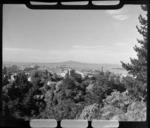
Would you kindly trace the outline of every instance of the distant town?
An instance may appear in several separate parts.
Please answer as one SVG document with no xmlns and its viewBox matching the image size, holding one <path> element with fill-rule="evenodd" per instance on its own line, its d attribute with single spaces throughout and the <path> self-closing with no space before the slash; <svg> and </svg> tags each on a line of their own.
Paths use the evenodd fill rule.
<svg viewBox="0 0 150 128">
<path fill-rule="evenodd" d="M 33 68 L 34 70 L 35 66 L 38 66 L 38 69 L 41 70 L 46 70 L 50 72 L 54 72 L 61 76 L 65 76 L 63 75 L 66 74 L 67 71 L 73 69 L 80 74 L 82 74 L 82 76 L 86 76 L 87 74 L 91 75 L 96 73 L 98 71 L 109 71 L 114 73 L 115 74 L 126 76 L 127 75 L 127 71 L 118 64 L 99 64 L 85 63 L 73 61 L 67 61 L 65 62 L 49 63 L 33 63 L 29 62 L 31 63 L 25 62 L 3 62 L 3 66 L 10 67 L 8 66 L 16 65 L 19 69 L 20 70 L 28 69 L 28 68 L 32 70 Z"/>
</svg>

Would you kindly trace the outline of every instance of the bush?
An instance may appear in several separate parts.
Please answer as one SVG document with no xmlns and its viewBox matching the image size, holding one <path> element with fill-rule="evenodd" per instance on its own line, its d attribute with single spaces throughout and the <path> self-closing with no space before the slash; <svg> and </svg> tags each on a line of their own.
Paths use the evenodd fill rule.
<svg viewBox="0 0 150 128">
<path fill-rule="evenodd" d="M 132 102 L 129 95 L 126 94 L 128 93 L 123 92 L 121 93 L 115 90 L 114 89 L 114 93 L 113 91 L 110 96 L 107 96 L 107 98 L 103 100 L 103 105 L 105 105 L 101 108 L 100 112 L 101 110 L 101 119 L 109 120 L 113 118 L 114 116 L 118 116 L 118 118 L 122 118 L 122 116 L 126 113 L 128 105 Z M 122 119 L 125 120 L 127 119 Z"/>
<path fill-rule="evenodd" d="M 146 121 L 146 115 L 147 109 L 146 111 L 147 106 L 146 108 L 146 103 L 145 102 L 141 102 L 138 101 L 134 102 L 128 106 L 128 107 L 126 115 L 127 117 L 127 121 Z"/>
<path fill-rule="evenodd" d="M 99 110 L 99 105 L 95 103 L 94 104 L 86 106 L 85 106 L 80 115 L 78 118 L 78 119 L 82 119 L 92 121 L 90 120 L 95 119 L 98 117 L 96 117 Z"/>
<path fill-rule="evenodd" d="M 133 99 L 131 95 L 129 95 L 125 92 L 119 93 L 121 92 L 115 91 L 102 102 L 104 102 L 104 106 L 102 107 L 100 111 L 101 111 L 102 115 L 101 114 L 101 119 L 105 119 L 107 120 L 114 119 L 118 119 L 120 121 L 145 121 L 146 119 L 146 103 L 138 101 L 135 100 L 137 99 Z"/>
</svg>

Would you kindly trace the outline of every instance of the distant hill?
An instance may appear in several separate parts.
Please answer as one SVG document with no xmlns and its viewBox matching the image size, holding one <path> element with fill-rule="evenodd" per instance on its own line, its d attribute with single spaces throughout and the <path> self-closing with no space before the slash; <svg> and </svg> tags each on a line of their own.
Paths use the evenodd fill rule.
<svg viewBox="0 0 150 128">
<path fill-rule="evenodd" d="M 118 64 L 100 64 L 86 63 L 74 61 L 64 61 L 66 62 L 61 62 L 45 63 L 36 63 L 32 62 L 34 63 L 30 62 L 3 62 L 3 65 L 9 66 L 14 65 L 16 65 L 20 67 L 20 66 L 22 67 L 26 67 L 36 65 L 40 66 L 41 68 L 56 69 L 61 67 L 68 68 L 72 68 L 76 70 L 102 70 L 103 67 L 103 71 L 107 71 L 108 70 L 113 72 L 116 73 L 126 74 L 127 73 L 126 70 L 121 67 L 121 63 L 120 65 Z"/>
</svg>

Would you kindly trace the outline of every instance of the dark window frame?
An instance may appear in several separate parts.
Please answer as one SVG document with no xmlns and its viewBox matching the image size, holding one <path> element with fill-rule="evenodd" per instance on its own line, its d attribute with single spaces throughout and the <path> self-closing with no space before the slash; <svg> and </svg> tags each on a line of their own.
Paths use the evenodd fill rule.
<svg viewBox="0 0 150 128">
<path fill-rule="evenodd" d="M 63 9 L 71 10 L 71 9 L 75 9 L 75 10 L 104 10 L 104 9 L 108 9 L 109 8 L 109 9 L 118 9 L 121 8 L 122 6 L 127 4 L 127 5 L 136 4 L 137 5 L 137 4 L 147 4 L 148 5 L 148 21 L 150 21 L 150 3 L 149 0 L 120 0 L 121 2 L 119 5 L 116 5 L 116 6 L 110 6 L 108 7 L 108 6 L 94 6 L 90 4 L 84 6 L 72 5 L 71 6 L 69 5 L 69 6 L 65 6 L 58 3 L 57 5 L 51 5 L 50 6 L 48 5 L 46 6 L 45 5 L 40 7 L 40 6 L 36 7 L 36 6 L 33 6 L 29 4 L 29 0 L 1 0 L 1 2 L 0 2 L 0 28 L 4 27 L 2 25 L 4 24 L 2 23 L 2 17 L 3 17 L 3 4 L 26 4 L 27 7 L 31 8 L 31 9 L 62 9 L 63 10 Z M 2 120 L 0 121 L 0 126 L 14 127 L 15 126 L 16 127 L 17 126 L 17 127 L 22 127 L 23 126 L 23 127 L 31 127 L 29 126 L 29 122 L 28 121 L 23 121 L 23 120 L 16 120 L 16 121 L 12 120 L 12 119 L 6 118 L 6 119 L 2 117 L 2 104 L 0 105 L 0 120 Z M 149 106 L 147 105 L 147 120 L 145 122 L 143 121 L 143 122 L 123 122 L 123 121 L 121 121 L 119 122 L 119 128 L 126 128 L 129 127 L 129 128 L 148 128 L 148 120 L 150 118 L 148 113 L 150 113 L 149 109 L 150 110 Z M 67 2 L 67 1 L 71 1 L 71 0 L 49 0 L 50 2 L 60 2 L 61 1 L 65 2 L 66 1 Z M 0 34 L 1 36 L 0 36 L 0 41 L 1 41 L 0 43 L 0 45 L 2 49 L 2 29 L 1 29 Z M 149 95 L 148 94 L 149 94 L 149 87 L 146 88 L 148 89 L 148 94 L 147 95 L 148 95 L 148 101 L 147 101 L 147 104 L 149 104 Z M 91 0 L 72 0 L 72 1 L 91 1 Z M 149 76 L 150 76 L 149 66 L 148 66 L 148 72 L 147 72 L 148 73 L 148 78 L 150 78 Z M 149 27 L 150 25 L 148 24 L 148 33 L 150 32 L 150 27 Z M 2 86 L 0 87 L 0 94 L 2 94 Z M 39 2 L 42 1 L 43 2 L 44 0 L 43 1 L 42 0 L 32 0 L 32 1 L 37 1 L 38 2 L 39 1 Z M 150 34 L 148 34 L 148 42 L 150 37 Z M 148 79 L 148 85 L 150 85 L 150 80 Z M 2 95 L 0 95 L 0 99 L 2 101 Z M 148 58 L 150 58 L 149 56 L 149 50 L 148 50 Z M 2 73 L 0 74 L 1 75 L 1 81 L 2 81 Z M 149 44 L 148 44 L 148 49 L 150 48 Z M 149 59 L 148 59 L 148 65 L 149 65 Z M 1 63 L 1 67 L 2 67 L 2 63 Z M 1 49 L 1 51 L 3 50 Z M 58 123 L 59 124 L 59 122 Z"/>
</svg>

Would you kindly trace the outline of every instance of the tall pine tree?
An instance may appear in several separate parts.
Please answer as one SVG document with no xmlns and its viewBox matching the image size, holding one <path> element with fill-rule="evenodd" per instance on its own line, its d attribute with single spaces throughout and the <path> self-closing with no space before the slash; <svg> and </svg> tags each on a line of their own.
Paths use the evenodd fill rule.
<svg viewBox="0 0 150 128">
<path fill-rule="evenodd" d="M 137 42 L 142 46 L 135 46 L 134 49 L 136 51 L 137 55 L 137 59 L 130 58 L 131 63 L 129 63 L 125 64 L 125 63 L 121 61 L 122 65 L 122 67 L 126 69 L 128 72 L 128 73 L 133 75 L 139 83 L 140 85 L 141 83 L 141 87 L 143 91 L 146 90 L 147 84 L 147 51 L 148 45 L 147 47 L 148 39 L 148 23 L 147 18 L 148 20 L 148 13 L 147 15 L 146 13 L 146 18 L 145 18 L 141 15 L 140 14 L 138 18 L 140 23 L 140 24 L 139 28 L 137 25 L 136 27 L 140 35 L 141 34 L 143 38 L 142 40 L 137 39 Z M 147 13 L 148 7 L 146 5 L 142 5 L 141 7 L 143 11 L 147 11 L 145 12 Z"/>
</svg>

